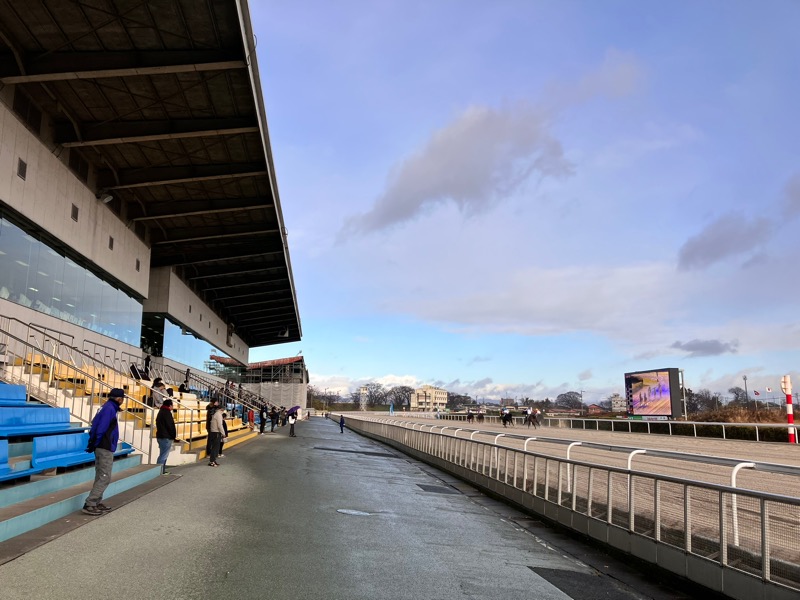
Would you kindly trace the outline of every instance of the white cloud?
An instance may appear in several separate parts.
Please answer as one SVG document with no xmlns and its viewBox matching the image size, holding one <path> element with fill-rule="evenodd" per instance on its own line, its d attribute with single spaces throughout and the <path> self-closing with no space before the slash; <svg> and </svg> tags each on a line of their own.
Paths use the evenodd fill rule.
<svg viewBox="0 0 800 600">
<path fill-rule="evenodd" d="M 630 166 L 642 158 L 654 153 L 685 146 L 700 140 L 703 136 L 696 128 L 688 124 L 677 124 L 671 125 L 649 124 L 640 135 L 617 141 L 599 151 L 593 161 L 595 165 L 601 168 L 621 168 Z"/>
<path fill-rule="evenodd" d="M 465 328 L 530 335 L 539 335 L 572 331 L 593 331 L 618 334 L 627 330 L 630 336 L 635 336 L 637 327 L 652 327 L 674 308 L 677 296 L 667 283 L 675 276 L 669 264 L 654 264 L 612 267 L 521 268 L 511 273 L 499 273 L 505 284 L 499 284 L 479 278 L 474 282 L 464 283 L 456 296 L 450 296 L 445 288 L 442 293 L 398 298 L 395 310 L 412 312 L 423 319 L 459 324 Z"/>
<path fill-rule="evenodd" d="M 546 119 L 540 111 L 528 105 L 519 104 L 501 109 L 475 106 L 466 110 L 447 126 L 434 133 L 425 146 L 394 169 L 387 187 L 370 211 L 347 222 L 342 234 L 375 231 L 412 219 L 431 206 L 451 201 L 467 214 L 479 213 L 513 193 L 532 174 L 560 177 L 571 174 L 572 167 L 564 157 L 560 143 L 549 135 Z"/>
<path fill-rule="evenodd" d="M 565 157 L 560 141 L 551 134 L 551 120 L 567 107 L 601 95 L 617 96 L 631 93 L 641 81 L 642 68 L 634 58 L 616 51 L 609 51 L 600 67 L 573 84 L 554 86 L 537 106 L 527 102 L 519 102 L 496 108 L 485 106 L 472 106 L 462 112 L 451 122 L 432 134 L 424 145 L 397 165 L 390 175 L 386 188 L 368 212 L 348 219 L 340 234 L 341 239 L 354 234 L 377 231 L 414 219 L 438 204 L 454 203 L 462 213 L 469 215 L 481 213 L 512 195 L 534 174 L 542 178 L 562 178 L 573 174 L 573 166 Z"/>
</svg>

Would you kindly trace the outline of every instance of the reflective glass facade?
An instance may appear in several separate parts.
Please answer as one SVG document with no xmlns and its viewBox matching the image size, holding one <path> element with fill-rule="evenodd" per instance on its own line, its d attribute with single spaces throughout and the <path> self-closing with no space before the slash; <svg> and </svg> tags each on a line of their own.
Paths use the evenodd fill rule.
<svg viewBox="0 0 800 600">
<path fill-rule="evenodd" d="M 145 351 L 153 356 L 164 356 L 198 370 L 206 370 L 205 364 L 212 354 L 220 355 L 225 354 L 205 340 L 201 339 L 160 313 L 145 313 L 143 320 L 141 346 Z"/>
<path fill-rule="evenodd" d="M 142 306 L 141 302 L 102 279 L 92 272 L 4 218 L 0 216 L 0 297 L 135 346 L 139 345 L 141 332 Z"/>
</svg>

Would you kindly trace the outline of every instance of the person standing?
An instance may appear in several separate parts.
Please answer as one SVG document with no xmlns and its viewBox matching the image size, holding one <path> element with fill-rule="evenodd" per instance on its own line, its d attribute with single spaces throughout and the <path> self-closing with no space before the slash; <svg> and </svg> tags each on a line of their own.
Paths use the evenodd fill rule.
<svg viewBox="0 0 800 600">
<path fill-rule="evenodd" d="M 228 439 L 228 428 L 226 418 L 227 420 L 227 413 L 223 411 L 222 414 L 222 420 L 223 430 L 221 433 L 221 437 L 219 447 L 219 451 L 218 458 L 224 458 L 223 449 L 225 443 Z"/>
<path fill-rule="evenodd" d="M 208 434 L 208 444 L 210 448 L 209 461 L 209 465 L 214 467 L 219 466 L 217 462 L 222 435 L 224 431 L 224 427 L 223 410 L 215 410 L 210 419 Z"/>
<path fill-rule="evenodd" d="M 173 403 L 171 399 L 166 398 L 160 408 L 156 420 L 156 436 L 159 449 L 159 455 L 156 463 L 162 465 L 162 474 L 167 474 L 166 465 L 168 455 L 177 436 L 177 432 L 172 409 Z"/>
<path fill-rule="evenodd" d="M 266 405 L 262 404 L 260 410 L 259 416 L 260 422 L 260 435 L 265 435 L 264 430 L 265 430 L 266 422 L 268 415 Z"/>
<path fill-rule="evenodd" d="M 98 516 L 112 509 L 102 503 L 103 494 L 111 481 L 113 462 L 113 455 L 117 448 L 119 434 L 117 414 L 121 409 L 121 405 L 124 400 L 124 390 L 115 387 L 108 393 L 108 399 L 103 405 L 92 420 L 86 451 L 95 453 L 95 478 L 93 486 L 85 501 L 82 512 L 89 515 Z"/>
<path fill-rule="evenodd" d="M 274 432 L 276 426 L 278 421 L 279 415 L 274 405 L 270 411 L 269 415 L 271 423 L 271 431 L 269 432 Z"/>
<path fill-rule="evenodd" d="M 207 439 L 207 443 L 206 452 L 209 457 L 211 454 L 211 441 L 210 437 L 211 425 L 211 421 L 215 412 L 217 411 L 218 405 L 218 400 L 212 396 L 207 406 L 206 425 L 206 431 L 208 435 Z"/>
<path fill-rule="evenodd" d="M 251 407 L 248 411 L 248 419 L 249 427 L 252 431 L 253 430 L 255 426 L 255 415 L 254 411 Z"/>
<path fill-rule="evenodd" d="M 167 390 L 166 385 L 163 381 L 159 380 L 157 384 L 152 388 L 153 406 L 158 409 L 160 408 L 168 394 L 167 395 Z"/>
<path fill-rule="evenodd" d="M 290 426 L 289 437 L 296 437 L 295 432 L 295 424 L 297 420 L 297 414 L 298 413 L 294 412 L 288 415 L 288 422 Z"/>
<path fill-rule="evenodd" d="M 340 415 L 339 425 L 340 427 L 340 433 L 343 433 L 344 429 L 345 421 L 345 419 L 343 415 Z"/>
</svg>

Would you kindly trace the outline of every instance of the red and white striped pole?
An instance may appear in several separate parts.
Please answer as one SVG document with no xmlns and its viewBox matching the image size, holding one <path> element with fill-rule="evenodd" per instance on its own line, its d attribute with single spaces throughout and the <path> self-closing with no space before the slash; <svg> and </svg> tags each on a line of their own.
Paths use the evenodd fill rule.
<svg viewBox="0 0 800 600">
<path fill-rule="evenodd" d="M 788 431 L 789 439 L 789 443 L 796 443 L 793 412 L 792 397 L 792 386 L 789 374 L 782 377 L 781 384 L 781 388 L 786 397 L 787 420 L 789 425 Z"/>
</svg>

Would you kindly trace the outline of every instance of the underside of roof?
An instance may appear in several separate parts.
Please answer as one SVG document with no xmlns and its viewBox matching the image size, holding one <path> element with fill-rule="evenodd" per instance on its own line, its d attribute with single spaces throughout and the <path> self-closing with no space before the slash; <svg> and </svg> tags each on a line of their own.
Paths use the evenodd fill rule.
<svg viewBox="0 0 800 600">
<path fill-rule="evenodd" d="M 54 143 L 69 152 L 69 164 L 122 220 L 126 221 L 151 248 L 151 267 L 170 267 L 252 347 L 300 340 L 301 328 L 286 237 L 265 118 L 248 9 L 245 0 L 161 0 L 155 3 L 138 0 L 0 0 L 0 83 L 20 87 L 33 108 L 43 113 Z"/>
</svg>

